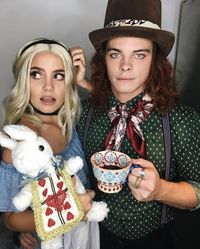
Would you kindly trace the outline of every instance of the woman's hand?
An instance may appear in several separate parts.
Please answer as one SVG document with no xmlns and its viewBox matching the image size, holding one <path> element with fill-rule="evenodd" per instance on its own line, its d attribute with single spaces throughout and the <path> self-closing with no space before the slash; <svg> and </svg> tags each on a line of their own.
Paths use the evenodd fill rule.
<svg viewBox="0 0 200 249">
<path fill-rule="evenodd" d="M 24 232 L 20 234 L 19 238 L 20 242 L 24 249 L 35 249 L 33 248 L 39 244 L 39 243 L 36 238 L 31 234 L 33 233 Z"/>
<path fill-rule="evenodd" d="M 149 161 L 142 159 L 132 159 L 133 164 L 137 164 L 141 165 L 142 168 L 136 168 L 132 169 L 132 170 L 128 177 L 128 185 L 134 197 L 139 201 L 150 201 L 155 200 L 157 195 L 158 195 L 160 188 L 161 180 L 159 175 L 154 165 Z"/>
<path fill-rule="evenodd" d="M 73 63 L 74 69 L 74 77 L 75 83 L 79 86 L 83 88 L 87 91 L 90 92 L 92 91 L 92 87 L 91 82 L 86 79 L 85 78 L 86 66 L 84 53 L 82 48 L 78 47 L 74 47 L 70 48 L 70 51 Z"/>
<path fill-rule="evenodd" d="M 82 204 L 85 215 L 84 214 L 83 220 L 86 221 L 87 219 L 86 214 L 87 216 L 88 211 L 91 209 L 94 196 L 95 196 L 95 192 L 92 190 L 86 190 L 86 193 L 82 194 L 79 195 L 80 200 Z"/>
</svg>

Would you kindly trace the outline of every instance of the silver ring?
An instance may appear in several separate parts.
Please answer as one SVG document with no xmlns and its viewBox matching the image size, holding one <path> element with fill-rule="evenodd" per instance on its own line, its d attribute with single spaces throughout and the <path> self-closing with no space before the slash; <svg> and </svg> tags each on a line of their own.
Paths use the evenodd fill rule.
<svg viewBox="0 0 200 249">
<path fill-rule="evenodd" d="M 145 174 L 144 170 L 142 170 L 138 172 L 138 177 L 144 178 Z"/>
</svg>

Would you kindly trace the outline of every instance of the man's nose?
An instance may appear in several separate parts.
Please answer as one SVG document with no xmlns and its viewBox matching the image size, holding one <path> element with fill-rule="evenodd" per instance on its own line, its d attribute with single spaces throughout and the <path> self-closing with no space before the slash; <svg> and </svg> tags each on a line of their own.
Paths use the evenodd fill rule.
<svg viewBox="0 0 200 249">
<path fill-rule="evenodd" d="M 133 69 L 133 61 L 128 57 L 124 57 L 121 62 L 121 67 L 119 68 L 123 71 L 129 71 Z"/>
</svg>

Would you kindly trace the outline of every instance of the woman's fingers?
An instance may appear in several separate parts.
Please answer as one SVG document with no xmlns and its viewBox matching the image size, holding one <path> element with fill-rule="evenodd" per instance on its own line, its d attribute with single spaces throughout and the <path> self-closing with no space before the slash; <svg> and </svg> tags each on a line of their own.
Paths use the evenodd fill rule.
<svg viewBox="0 0 200 249">
<path fill-rule="evenodd" d="M 21 233 L 19 237 L 20 242 L 24 249 L 34 249 L 34 247 L 38 245 L 38 242 L 36 238 L 30 233 L 24 232 L 25 233 Z"/>
</svg>

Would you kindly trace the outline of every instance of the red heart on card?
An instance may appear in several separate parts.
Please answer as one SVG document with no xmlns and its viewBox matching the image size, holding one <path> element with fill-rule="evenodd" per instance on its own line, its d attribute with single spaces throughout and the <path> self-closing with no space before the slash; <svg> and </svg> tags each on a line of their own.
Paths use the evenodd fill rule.
<svg viewBox="0 0 200 249">
<path fill-rule="evenodd" d="M 60 189 L 62 189 L 63 185 L 63 182 L 62 181 L 57 183 L 57 187 Z"/>
<path fill-rule="evenodd" d="M 40 179 L 38 182 L 38 183 L 41 187 L 45 187 L 44 186 L 46 182 L 45 179 Z"/>
<path fill-rule="evenodd" d="M 66 201 L 66 194 L 63 190 L 59 190 L 56 194 L 50 195 L 47 196 L 46 201 L 46 205 L 50 207 L 54 208 L 59 212 L 61 212 L 63 210 L 65 199 Z"/>
<path fill-rule="evenodd" d="M 43 196 L 45 197 L 47 194 L 47 187 L 42 193 Z"/>
<path fill-rule="evenodd" d="M 48 221 L 48 227 L 51 227 L 55 225 L 55 221 L 54 220 L 50 218 Z"/>
<path fill-rule="evenodd" d="M 74 215 L 70 212 L 68 212 L 67 215 L 67 220 L 72 220 L 74 217 Z"/>
<path fill-rule="evenodd" d="M 47 208 L 45 214 L 47 216 L 51 215 L 53 212 L 54 211 L 50 208 Z"/>
<path fill-rule="evenodd" d="M 66 210 L 71 208 L 71 206 L 69 202 L 65 202 L 64 207 L 65 211 Z"/>
</svg>

